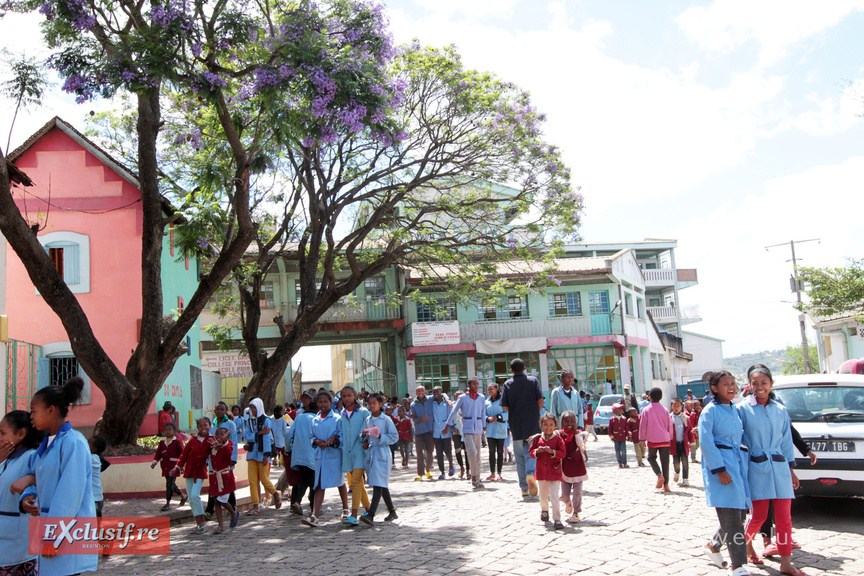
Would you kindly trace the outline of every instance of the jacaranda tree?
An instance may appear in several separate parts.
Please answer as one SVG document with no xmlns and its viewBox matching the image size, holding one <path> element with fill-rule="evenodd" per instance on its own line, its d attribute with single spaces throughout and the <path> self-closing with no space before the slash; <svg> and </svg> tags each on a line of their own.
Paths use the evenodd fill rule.
<svg viewBox="0 0 864 576">
<path fill-rule="evenodd" d="M 38 11 L 46 17 L 43 26 L 45 41 L 54 51 L 49 63 L 64 78 L 64 90 L 76 94 L 79 102 L 124 92 L 132 96 L 135 113 L 134 152 L 143 205 L 142 268 L 142 302 L 140 340 L 123 369 L 107 356 L 78 302 L 63 281 L 13 200 L 5 159 L 0 154 L 0 228 L 25 267 L 34 285 L 62 322 L 78 362 L 105 395 L 107 407 L 96 429 L 113 444 L 133 443 L 154 398 L 182 351 L 183 340 L 208 300 L 244 255 L 256 232 L 250 199 L 250 179 L 269 170 L 264 154 L 273 126 L 248 126 L 241 112 L 244 106 L 265 108 L 277 102 L 285 112 L 283 128 L 310 143 L 329 138 L 334 125 L 350 116 L 354 125 L 392 140 L 395 126 L 392 117 L 399 91 L 389 73 L 394 51 L 381 7 L 362 1 L 259 3 L 241 0 L 121 2 L 110 0 L 8 0 L 0 5 L 1 10 Z M 220 141 L 227 155 L 221 162 L 231 167 L 230 186 L 225 188 L 224 214 L 221 219 L 220 242 L 209 249 L 209 265 L 183 313 L 167 322 L 163 317 L 160 257 L 165 226 L 194 216 L 202 199 L 163 179 L 162 154 L 159 135 L 163 127 L 163 101 L 214 118 L 212 137 Z M 163 209 L 163 194 L 177 201 L 177 212 L 169 217 Z"/>
</svg>

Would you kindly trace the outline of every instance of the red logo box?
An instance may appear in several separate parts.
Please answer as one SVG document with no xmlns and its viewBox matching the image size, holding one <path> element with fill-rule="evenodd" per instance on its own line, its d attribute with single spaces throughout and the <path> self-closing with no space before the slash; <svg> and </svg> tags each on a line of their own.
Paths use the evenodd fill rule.
<svg viewBox="0 0 864 576">
<path fill-rule="evenodd" d="M 63 517 L 59 518 L 34 517 L 29 519 L 29 554 L 42 554 L 49 557 L 61 554 L 128 554 L 161 555 L 170 554 L 170 519 L 166 517 L 120 517 L 98 518 Z"/>
</svg>

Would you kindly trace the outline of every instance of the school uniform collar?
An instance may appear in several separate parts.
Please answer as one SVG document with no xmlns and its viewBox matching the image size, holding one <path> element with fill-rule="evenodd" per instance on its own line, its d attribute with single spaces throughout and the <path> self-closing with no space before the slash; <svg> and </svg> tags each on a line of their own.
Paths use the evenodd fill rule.
<svg viewBox="0 0 864 576">
<path fill-rule="evenodd" d="M 65 433 L 72 429 L 71 422 L 66 421 L 61 427 L 58 431 L 54 439 L 50 446 L 48 444 L 49 438 L 48 434 L 44 437 L 37 451 L 37 455 L 41 457 L 45 453 L 50 450 Z"/>
<path fill-rule="evenodd" d="M 476 401 L 479 396 L 479 392 L 473 392 L 467 391 L 466 394 L 474 400 Z"/>
<path fill-rule="evenodd" d="M 749 396 L 749 401 L 751 406 L 756 406 L 760 404 L 761 404 L 756 397 L 754 393 Z M 764 405 L 767 407 L 772 401 L 772 400 L 769 396 L 768 402 Z"/>
<path fill-rule="evenodd" d="M 165 441 L 165 443 L 166 447 L 176 440 L 177 438 L 177 436 L 176 435 Z"/>
</svg>

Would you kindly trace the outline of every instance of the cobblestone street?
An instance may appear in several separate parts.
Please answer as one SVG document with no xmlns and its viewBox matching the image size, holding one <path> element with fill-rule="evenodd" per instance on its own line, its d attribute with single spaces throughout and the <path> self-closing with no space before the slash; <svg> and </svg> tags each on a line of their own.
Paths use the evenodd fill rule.
<svg viewBox="0 0 864 576">
<path fill-rule="evenodd" d="M 469 482 L 454 480 L 413 483 L 413 469 L 394 471 L 390 486 L 400 519 L 393 523 L 380 522 L 374 527 L 344 527 L 340 522 L 337 490 L 329 490 L 324 504 L 334 509 L 322 515 L 320 529 L 307 528 L 284 507 L 278 512 L 271 508 L 253 519 L 243 516 L 239 527 L 222 535 L 212 535 L 213 522 L 206 535 L 190 535 L 191 523 L 172 529 L 172 556 L 116 556 L 100 561 L 100 570 L 119 575 L 154 574 L 249 576 L 281 574 L 373 576 L 469 574 L 481 576 L 512 575 L 620 574 L 725 575 L 704 558 L 701 547 L 716 527 L 716 514 L 705 505 L 700 465 L 692 465 L 690 488 L 678 488 L 665 495 L 653 489 L 655 479 L 649 468 L 635 468 L 632 446 L 628 446 L 631 469 L 617 469 L 609 437 L 601 437 L 600 443 L 589 443 L 589 481 L 585 483 L 582 522 L 557 531 L 539 521 L 540 510 L 537 498 L 521 500 L 513 464 L 504 465 L 504 482 L 488 482 L 484 491 L 472 492 Z M 794 562 L 809 575 L 826 574 L 864 575 L 864 500 L 802 499 L 793 505 L 794 537 L 804 548 L 794 551 Z M 764 566 L 750 566 L 751 574 L 780 574 L 778 561 L 767 559 Z"/>
</svg>

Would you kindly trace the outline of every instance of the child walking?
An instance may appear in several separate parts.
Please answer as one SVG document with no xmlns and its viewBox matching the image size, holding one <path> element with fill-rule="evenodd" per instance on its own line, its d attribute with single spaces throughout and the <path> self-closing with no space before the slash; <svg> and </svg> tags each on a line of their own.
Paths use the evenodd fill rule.
<svg viewBox="0 0 864 576">
<path fill-rule="evenodd" d="M 582 482 L 588 479 L 584 458 L 584 443 L 586 438 L 578 431 L 576 414 L 571 411 L 565 411 L 562 415 L 560 435 L 564 441 L 565 449 L 565 456 L 562 463 L 562 487 L 561 500 L 565 505 L 565 513 L 570 515 L 567 519 L 567 523 L 577 523 L 580 519 L 579 514 L 582 508 Z"/>
<path fill-rule="evenodd" d="M 343 406 L 340 413 L 342 435 L 341 450 L 341 471 L 346 474 L 347 480 L 351 488 L 352 501 L 350 514 L 342 518 L 343 523 L 354 526 L 359 524 L 358 516 L 360 506 L 368 510 L 370 506 L 369 498 L 364 485 L 366 454 L 363 448 L 361 438 L 365 420 L 369 415 L 369 410 L 359 405 L 357 401 L 357 394 L 354 388 L 350 386 L 344 386 L 340 396 Z"/>
<path fill-rule="evenodd" d="M 325 390 L 317 393 L 316 402 L 319 412 L 312 421 L 311 433 L 316 453 L 314 487 L 315 491 L 312 515 L 302 519 L 303 524 L 316 528 L 319 524 L 319 518 L 326 488 L 340 488 L 340 496 L 342 500 L 343 511 L 348 510 L 347 491 L 343 493 L 344 487 L 344 476 L 342 472 L 342 452 L 340 448 L 343 441 L 342 418 L 331 410 L 332 400 L 329 392 Z"/>
<path fill-rule="evenodd" d="M 204 479 L 208 478 L 207 462 L 214 439 L 210 434 L 211 421 L 206 417 L 201 417 L 196 422 L 198 434 L 187 442 L 177 463 L 171 472 L 172 476 L 178 476 L 182 470 L 186 482 L 186 488 L 192 512 L 196 520 L 197 526 L 192 530 L 192 534 L 204 534 L 206 521 L 200 494 Z"/>
<path fill-rule="evenodd" d="M 308 389 L 301 394 L 301 408 L 296 411 L 294 422 L 288 430 L 288 434 L 286 438 L 286 450 L 291 451 L 291 468 L 299 474 L 299 481 L 292 487 L 290 509 L 293 514 L 303 516 L 302 499 L 307 493 L 310 507 L 314 505 L 315 464 L 315 449 L 312 445 L 312 436 L 311 427 L 316 414 L 313 401 L 317 393 L 314 389 Z"/>
<path fill-rule="evenodd" d="M 639 427 L 640 419 L 637 408 L 631 407 L 628 411 L 628 419 L 627 421 L 630 438 L 634 446 L 634 451 L 637 459 L 638 467 L 645 467 L 643 460 L 645 456 L 645 446 L 639 436 Z"/>
<path fill-rule="evenodd" d="M 361 521 L 370 526 L 374 524 L 374 517 L 382 497 L 389 513 L 384 520 L 391 521 L 398 518 L 389 490 L 389 479 L 391 464 L 389 445 L 393 443 L 398 436 L 395 426 L 390 418 L 380 412 L 385 399 L 379 394 L 373 394 L 366 399 L 369 413 L 365 420 L 362 432 L 363 436 L 362 446 L 366 452 L 366 458 L 365 467 L 369 485 L 374 489 L 371 504 L 366 508 L 366 512 L 360 517 Z"/>
<path fill-rule="evenodd" d="M 271 419 L 267 417 L 264 411 L 263 401 L 259 398 L 253 398 L 249 405 L 249 415 L 245 422 L 244 431 L 244 439 L 247 444 L 247 463 L 250 493 L 252 506 L 245 514 L 258 514 L 260 510 L 259 504 L 260 500 L 259 483 L 264 489 L 266 493 L 272 495 L 275 509 L 280 509 L 282 504 L 281 495 L 275 488 L 269 478 L 270 460 L 275 450 L 271 444 Z"/>
<path fill-rule="evenodd" d="M 553 415 L 547 412 L 540 417 L 541 433 L 533 437 L 530 444 L 529 455 L 537 461 L 536 466 L 535 479 L 538 483 L 541 512 L 541 521 L 545 522 L 549 521 L 549 508 L 551 500 L 554 529 L 560 529 L 564 527 L 560 514 L 560 489 L 563 476 L 562 471 L 562 462 L 566 454 L 565 443 L 561 436 L 556 433 L 557 421 Z"/>
<path fill-rule="evenodd" d="M 626 445 L 629 434 L 628 421 L 623 415 L 624 404 L 616 403 L 613 407 L 613 416 L 609 419 L 608 430 L 609 434 L 614 444 L 615 453 L 619 468 L 628 468 Z"/>
<path fill-rule="evenodd" d="M 6 457 L 0 469 L 0 574 L 19 576 L 37 576 L 37 555 L 29 553 L 29 515 L 19 513 L 19 496 L 12 491 L 12 485 L 21 478 L 29 474 L 29 463 L 41 441 L 41 433 L 32 426 L 29 412 L 21 410 L 12 410 L 0 422 L 0 457 Z"/>
<path fill-rule="evenodd" d="M 215 497 L 216 503 L 215 511 L 218 524 L 218 528 L 214 530 L 214 534 L 220 534 L 224 532 L 223 515 L 223 509 L 228 512 L 230 520 L 230 528 L 236 527 L 239 521 L 239 511 L 229 503 L 229 496 L 235 492 L 235 478 L 231 467 L 232 461 L 233 443 L 230 439 L 230 430 L 226 428 L 217 428 L 210 452 L 210 461 L 212 470 L 209 474 L 209 493 Z"/>
<path fill-rule="evenodd" d="M 104 460 L 101 455 L 107 447 L 107 442 L 103 436 L 93 436 L 88 441 L 91 454 L 91 463 L 92 469 L 91 482 L 96 514 L 96 518 L 101 518 L 104 501 L 101 480 L 101 473 L 110 466 L 110 463 Z"/>
<path fill-rule="evenodd" d="M 173 495 L 181 496 L 179 506 L 183 506 L 186 502 L 187 498 L 182 493 L 176 482 L 176 477 L 170 473 L 179 460 L 184 448 L 184 444 L 176 435 L 176 426 L 172 423 L 166 423 L 163 432 L 164 439 L 158 445 L 151 468 L 155 468 L 158 463 L 160 465 L 162 474 L 166 482 L 166 504 L 159 510 L 164 511 L 170 510 L 170 502 Z"/>
<path fill-rule="evenodd" d="M 709 380 L 709 386 L 714 399 L 704 410 L 699 421 L 699 435 L 702 440 L 702 470 L 707 506 L 715 508 L 720 525 L 713 537 L 705 546 L 705 553 L 715 565 L 721 568 L 728 566 L 719 552 L 725 544 L 729 552 L 731 563 L 729 570 L 731 576 L 748 576 L 749 572 L 744 566 L 747 562 L 747 553 L 745 541 L 744 520 L 746 511 L 751 505 L 745 460 L 748 454 L 742 451 L 743 423 L 732 402 L 737 390 L 734 378 L 728 371 L 722 370 L 712 374 Z"/>
<path fill-rule="evenodd" d="M 644 408 L 640 416 L 639 438 L 647 443 L 648 451 L 648 461 L 657 478 L 656 488 L 661 489 L 665 492 L 670 492 L 669 483 L 669 466 L 670 444 L 674 437 L 674 433 L 671 415 L 660 403 L 662 396 L 662 389 L 655 387 L 649 390 L 650 405 Z M 660 458 L 660 463 L 658 466 L 658 453 Z"/>
<path fill-rule="evenodd" d="M 683 401 L 679 398 L 673 398 L 671 405 L 671 415 L 673 426 L 674 436 L 670 445 L 670 453 L 673 459 L 674 474 L 674 481 L 677 482 L 681 479 L 680 486 L 684 487 L 689 486 L 689 464 L 688 457 L 690 449 L 690 440 L 692 435 L 692 431 L 689 416 L 683 412 Z"/>
<path fill-rule="evenodd" d="M 44 432 L 45 436 L 35 453 L 28 460 L 30 465 L 21 467 L 22 476 L 35 475 L 35 486 L 28 486 L 23 492 L 19 508 L 28 514 L 49 517 L 77 517 L 82 525 L 96 516 L 91 480 L 92 467 L 88 443 L 82 434 L 72 428 L 71 423 L 66 420 L 70 407 L 80 399 L 84 384 L 80 377 L 72 377 L 62 386 L 46 386 L 36 392 L 31 401 L 30 419 L 36 429 Z M 39 560 L 38 573 L 43 576 L 67 576 L 97 569 L 97 554 L 60 554 L 54 556 L 42 555 Z"/>
<path fill-rule="evenodd" d="M 473 488 L 478 489 L 484 488 L 480 478 L 480 452 L 483 433 L 486 427 L 486 417 L 485 396 L 479 393 L 479 382 L 475 377 L 468 381 L 468 392 L 460 395 L 447 419 L 445 427 L 441 431 L 443 435 L 447 435 L 457 416 L 462 415 L 462 440 L 465 446 L 470 464 L 472 484 Z"/>
<path fill-rule="evenodd" d="M 404 407 L 400 406 L 397 413 L 399 422 L 397 426 L 398 436 L 399 434 L 398 442 L 400 455 L 402 459 L 402 469 L 410 467 L 408 463 L 412 439 L 412 424 L 410 418 L 408 418 Z"/>
</svg>

